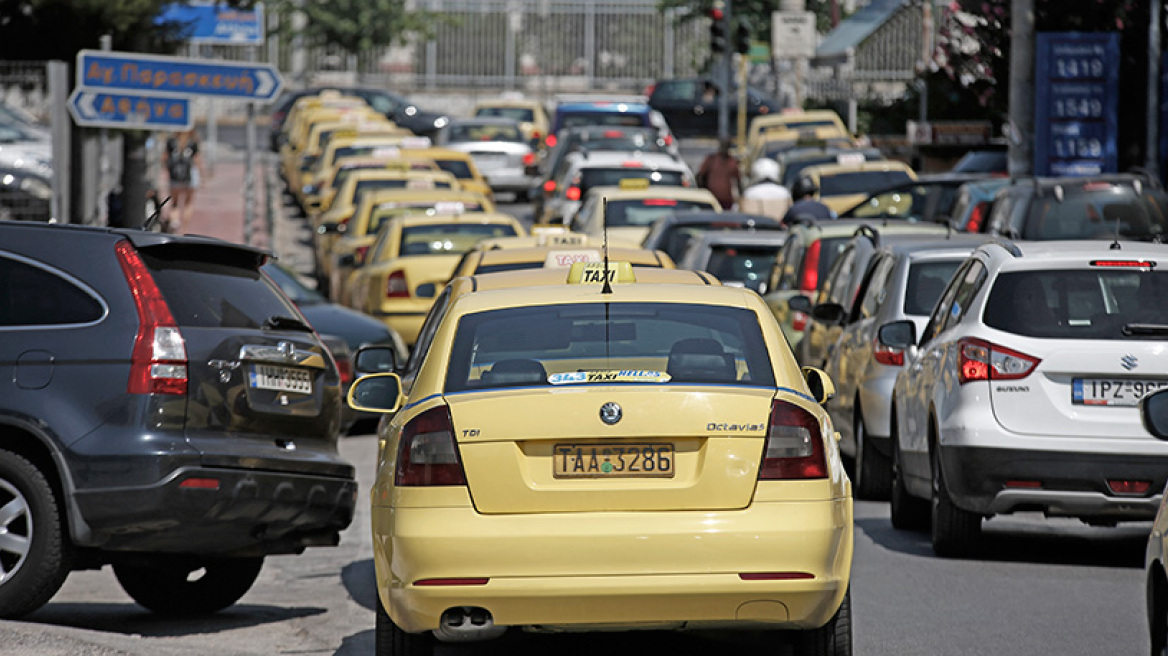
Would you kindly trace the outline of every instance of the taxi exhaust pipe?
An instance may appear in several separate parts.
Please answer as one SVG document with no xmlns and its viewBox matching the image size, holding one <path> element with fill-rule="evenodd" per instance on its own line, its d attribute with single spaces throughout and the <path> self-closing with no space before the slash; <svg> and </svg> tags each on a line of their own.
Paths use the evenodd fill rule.
<svg viewBox="0 0 1168 656">
<path fill-rule="evenodd" d="M 442 615 L 439 628 L 434 631 L 435 636 L 440 640 L 446 642 L 466 642 L 488 640 L 500 637 L 506 632 L 507 627 L 495 625 L 491 614 L 488 610 L 478 607 L 454 607 L 446 610 Z"/>
</svg>

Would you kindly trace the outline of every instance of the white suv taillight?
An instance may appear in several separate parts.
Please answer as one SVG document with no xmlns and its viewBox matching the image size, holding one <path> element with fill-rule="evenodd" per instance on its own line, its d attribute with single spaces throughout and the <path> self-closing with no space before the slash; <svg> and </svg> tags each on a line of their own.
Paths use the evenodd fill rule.
<svg viewBox="0 0 1168 656">
<path fill-rule="evenodd" d="M 1040 359 L 977 338 L 963 338 L 958 341 L 958 378 L 960 384 L 982 380 L 1010 380 L 1026 378 L 1039 363 Z"/>
<path fill-rule="evenodd" d="M 188 377 L 187 358 L 184 339 L 162 294 L 149 271 L 129 241 L 121 241 L 115 247 L 119 262 L 130 288 L 139 315 L 139 326 L 131 357 L 131 368 L 127 389 L 130 394 L 162 394 L 183 395 L 187 393 Z"/>
<path fill-rule="evenodd" d="M 763 460 L 759 474 L 759 480 L 808 479 L 827 478 L 827 467 L 821 431 L 816 417 L 801 407 L 781 401 L 773 401 Z"/>
<path fill-rule="evenodd" d="M 467 485 L 461 463 L 448 407 L 438 406 L 421 414 L 408 422 L 402 430 L 397 457 L 395 476 L 395 485 L 403 486 Z"/>
</svg>

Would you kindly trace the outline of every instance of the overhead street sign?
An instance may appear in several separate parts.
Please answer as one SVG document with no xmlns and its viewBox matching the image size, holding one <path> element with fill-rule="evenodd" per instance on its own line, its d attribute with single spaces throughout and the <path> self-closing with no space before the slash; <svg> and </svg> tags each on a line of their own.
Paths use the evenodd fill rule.
<svg viewBox="0 0 1168 656">
<path fill-rule="evenodd" d="M 800 58 L 809 58 L 815 55 L 817 37 L 815 13 L 809 11 L 774 11 L 772 15 L 772 52 L 775 58 L 779 59 Z"/>
<path fill-rule="evenodd" d="M 168 130 L 175 131 L 189 129 L 193 123 L 189 99 L 180 97 L 169 97 L 149 96 L 138 93 L 122 93 L 87 90 L 78 88 L 70 96 L 67 107 L 77 125 L 84 127 L 100 127 L 122 129 Z"/>
<path fill-rule="evenodd" d="M 193 2 L 189 4 L 165 4 L 155 23 L 179 23 L 184 25 L 184 34 L 190 43 L 199 44 L 244 45 L 263 45 L 265 36 L 263 3 L 258 3 L 251 9 L 236 9 L 218 2 Z"/>
<path fill-rule="evenodd" d="M 145 95 L 196 95 L 257 101 L 267 101 L 275 98 L 282 88 L 282 80 L 276 68 L 270 64 L 215 61 L 99 50 L 81 50 L 77 56 L 77 87 L 115 92 L 138 92 Z"/>
</svg>

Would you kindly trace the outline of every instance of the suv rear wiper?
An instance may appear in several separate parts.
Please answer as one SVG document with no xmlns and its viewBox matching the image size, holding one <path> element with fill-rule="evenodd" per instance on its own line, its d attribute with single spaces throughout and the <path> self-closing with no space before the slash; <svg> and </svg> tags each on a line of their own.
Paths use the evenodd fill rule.
<svg viewBox="0 0 1168 656">
<path fill-rule="evenodd" d="M 1164 324 L 1134 323 L 1129 323 L 1122 326 L 1122 333 L 1126 336 L 1161 336 L 1168 335 L 1168 325 Z"/>
<path fill-rule="evenodd" d="M 264 320 L 263 329 L 286 330 L 293 330 L 307 332 L 314 332 L 313 328 L 301 320 L 291 317 L 277 315 L 273 315 Z"/>
</svg>

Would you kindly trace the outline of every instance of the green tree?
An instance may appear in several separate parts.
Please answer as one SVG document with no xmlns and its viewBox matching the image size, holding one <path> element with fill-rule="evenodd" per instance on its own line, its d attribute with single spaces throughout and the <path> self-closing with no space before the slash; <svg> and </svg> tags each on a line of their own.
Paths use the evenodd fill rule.
<svg viewBox="0 0 1168 656">
<path fill-rule="evenodd" d="M 411 35 L 430 36 L 434 23 L 441 18 L 432 12 L 406 9 L 406 0 L 274 0 L 268 3 L 271 11 L 288 14 L 298 11 L 303 13 L 306 19 L 304 28 L 300 33 L 308 47 L 334 47 L 347 54 L 358 57 L 364 56 L 378 48 L 402 42 Z"/>
</svg>

